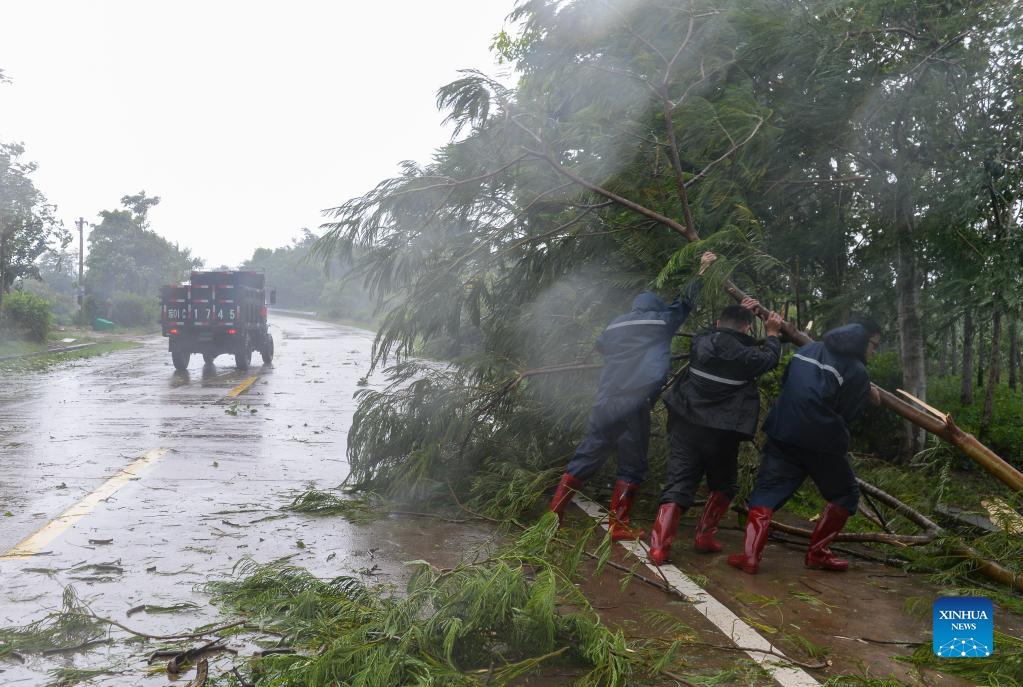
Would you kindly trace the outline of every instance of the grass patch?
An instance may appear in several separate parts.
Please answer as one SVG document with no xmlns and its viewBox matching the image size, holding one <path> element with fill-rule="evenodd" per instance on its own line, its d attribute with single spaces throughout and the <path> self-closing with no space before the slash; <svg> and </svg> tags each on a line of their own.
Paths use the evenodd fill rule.
<svg viewBox="0 0 1023 687">
<path fill-rule="evenodd" d="M 0 357 L 30 354 L 44 351 L 48 348 L 47 344 L 20 340 L 0 340 Z"/>
<path fill-rule="evenodd" d="M 42 354 L 0 362 L 0 373 L 7 372 L 23 373 L 28 372 L 44 372 L 56 366 L 67 363 L 105 355 L 113 352 L 139 347 L 140 343 L 133 341 L 103 341 L 86 348 L 72 351 Z"/>
</svg>

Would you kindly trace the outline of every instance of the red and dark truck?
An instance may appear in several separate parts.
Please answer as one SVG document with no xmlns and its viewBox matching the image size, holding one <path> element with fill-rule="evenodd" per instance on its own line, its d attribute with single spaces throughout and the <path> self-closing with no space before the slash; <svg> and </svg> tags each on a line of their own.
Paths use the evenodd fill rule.
<svg viewBox="0 0 1023 687">
<path fill-rule="evenodd" d="M 167 337 L 174 367 L 178 370 L 187 369 L 192 353 L 200 353 L 207 365 L 212 364 L 218 355 L 229 354 L 234 356 L 236 366 L 240 371 L 248 368 L 253 350 L 259 352 L 265 365 L 271 363 L 274 352 L 274 342 L 267 325 L 267 305 L 275 302 L 277 294 L 271 289 L 268 300 L 264 273 L 255 271 L 191 271 L 190 283 L 161 287 L 161 320 L 163 336 Z"/>
</svg>

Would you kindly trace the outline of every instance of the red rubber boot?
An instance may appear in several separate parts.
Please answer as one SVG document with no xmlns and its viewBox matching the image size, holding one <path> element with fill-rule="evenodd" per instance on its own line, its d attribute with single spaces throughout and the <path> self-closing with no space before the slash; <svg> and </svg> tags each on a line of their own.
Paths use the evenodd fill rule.
<svg viewBox="0 0 1023 687">
<path fill-rule="evenodd" d="M 649 557 L 650 562 L 659 566 L 667 562 L 670 556 L 671 545 L 677 531 L 680 518 L 683 512 L 682 508 L 674 502 L 670 502 L 661 504 L 653 527 L 650 534 Z"/>
<path fill-rule="evenodd" d="M 727 563 L 749 574 L 757 574 L 760 562 L 767 539 L 773 510 L 762 506 L 756 506 L 749 510 L 746 527 L 743 553 L 728 555 Z"/>
<path fill-rule="evenodd" d="M 631 527 L 629 513 L 636 493 L 640 486 L 620 479 L 615 482 L 610 505 L 610 531 L 612 541 L 635 540 L 643 538 L 644 533 L 641 529 Z"/>
<path fill-rule="evenodd" d="M 721 551 L 723 546 L 714 539 L 717 532 L 717 526 L 729 507 L 731 500 L 724 492 L 711 491 L 697 525 L 694 547 L 696 551 L 704 553 L 716 553 Z"/>
<path fill-rule="evenodd" d="M 556 513 L 560 524 L 563 519 L 563 512 L 574 496 L 575 492 L 582 488 L 583 482 L 566 471 L 562 476 L 558 486 L 550 503 L 549 510 Z"/>
<path fill-rule="evenodd" d="M 811 540 L 805 559 L 806 568 L 834 571 L 846 571 L 850 565 L 848 561 L 836 557 L 828 547 L 843 528 L 851 513 L 845 509 L 829 502 L 822 513 L 811 536 Z"/>
</svg>

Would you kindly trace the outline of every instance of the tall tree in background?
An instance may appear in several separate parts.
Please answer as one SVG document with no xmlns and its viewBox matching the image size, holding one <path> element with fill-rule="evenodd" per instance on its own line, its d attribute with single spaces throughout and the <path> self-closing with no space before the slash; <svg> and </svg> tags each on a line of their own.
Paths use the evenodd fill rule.
<svg viewBox="0 0 1023 687">
<path fill-rule="evenodd" d="M 121 200 L 122 205 L 132 213 L 135 222 L 141 229 L 145 230 L 149 229 L 148 211 L 159 204 L 161 200 L 159 196 L 147 196 L 146 192 L 143 190 L 136 194 L 123 196 Z"/>
<path fill-rule="evenodd" d="M 125 196 L 123 202 L 128 209 L 100 211 L 101 222 L 93 226 L 89 239 L 89 250 L 86 262 L 86 288 L 93 298 L 100 301 L 107 300 L 120 292 L 156 299 L 160 286 L 187 278 L 189 271 L 201 265 L 201 260 L 192 257 L 189 249 L 171 243 L 146 227 L 148 210 L 159 202 L 159 198 L 147 198 L 143 192 L 136 196 Z"/>
<path fill-rule="evenodd" d="M 0 304 L 16 280 L 25 277 L 38 277 L 38 267 L 35 261 L 49 248 L 57 244 L 62 249 L 70 240 L 70 235 L 53 216 L 53 206 L 49 205 L 41 192 L 37 190 L 30 176 L 36 169 L 36 164 L 21 161 L 25 149 L 19 144 L 0 144 Z"/>
</svg>

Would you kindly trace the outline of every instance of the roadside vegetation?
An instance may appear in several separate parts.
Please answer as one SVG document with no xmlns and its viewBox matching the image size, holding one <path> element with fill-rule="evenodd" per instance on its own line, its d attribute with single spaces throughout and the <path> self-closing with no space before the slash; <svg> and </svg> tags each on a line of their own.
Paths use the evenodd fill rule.
<svg viewBox="0 0 1023 687">
<path fill-rule="evenodd" d="M 0 372 L 44 372 L 58 365 L 83 360 L 137 347 L 142 344 L 132 340 L 101 340 L 93 342 L 81 342 L 89 346 L 78 349 L 67 351 L 42 351 L 7 360 L 0 361 Z"/>
</svg>

